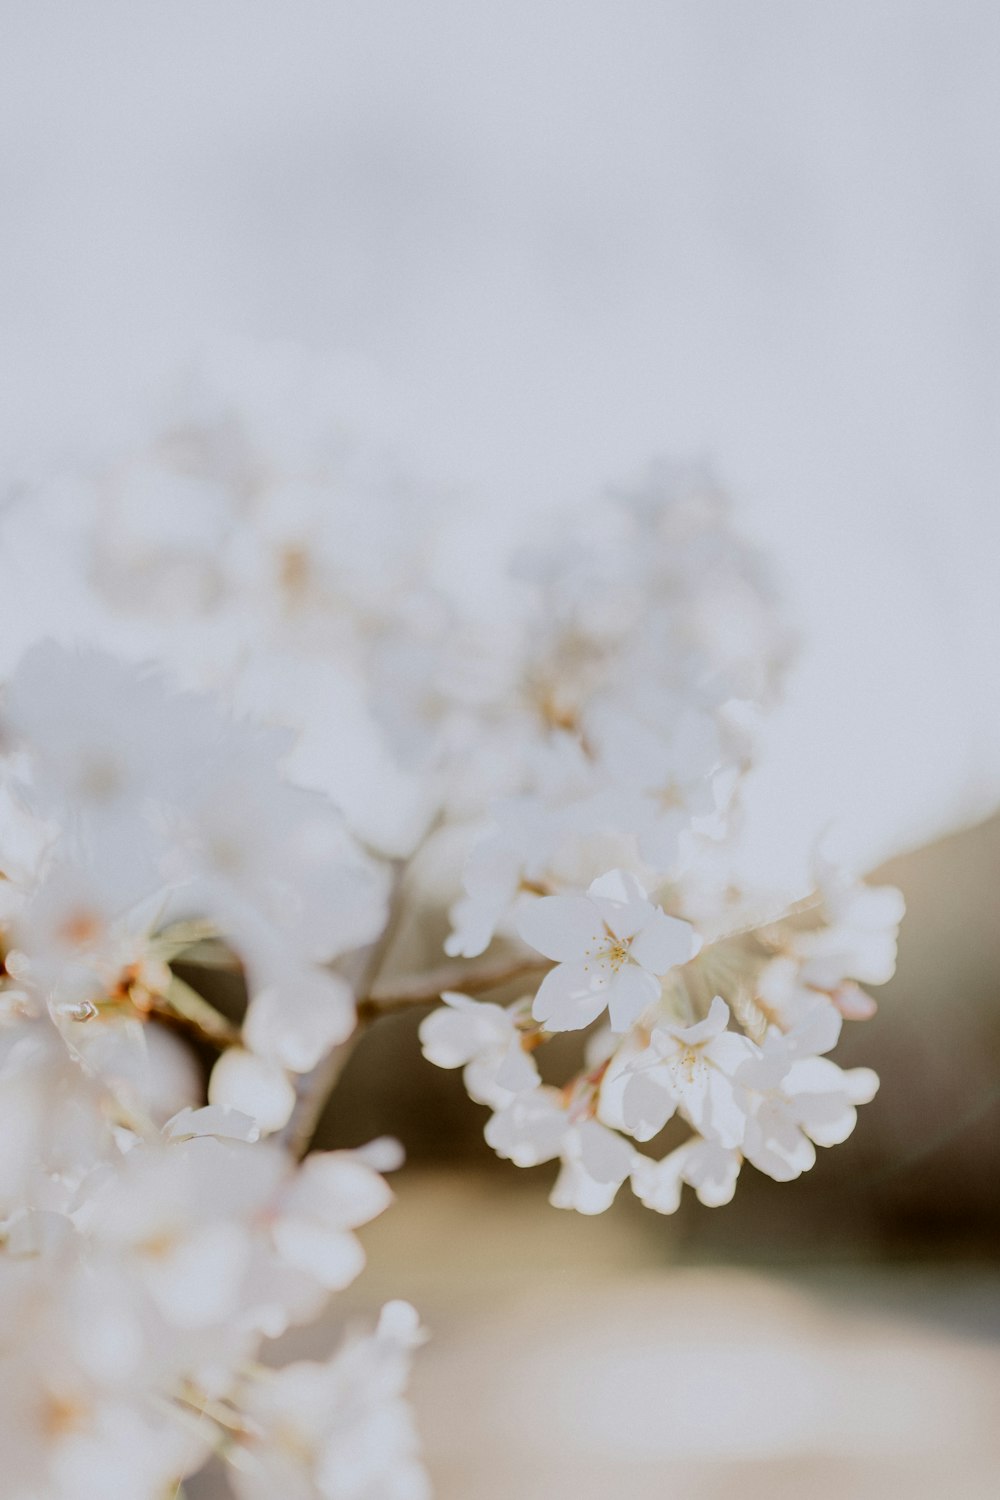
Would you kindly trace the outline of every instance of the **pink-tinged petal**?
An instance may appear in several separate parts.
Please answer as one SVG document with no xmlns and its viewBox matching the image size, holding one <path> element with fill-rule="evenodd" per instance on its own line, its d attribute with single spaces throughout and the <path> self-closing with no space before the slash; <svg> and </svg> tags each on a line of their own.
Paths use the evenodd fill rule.
<svg viewBox="0 0 1000 1500">
<path fill-rule="evenodd" d="M 877 1003 L 866 991 L 856 984 L 846 981 L 832 994 L 832 1002 L 845 1019 L 855 1021 L 872 1019 L 877 1010 Z"/>
<path fill-rule="evenodd" d="M 658 908 L 653 908 L 651 916 L 636 934 L 631 944 L 630 955 L 636 963 L 658 975 L 664 975 L 670 968 L 687 963 L 700 949 L 700 939 L 689 922 L 668 915 Z"/>
<path fill-rule="evenodd" d="M 535 997 L 531 1015 L 551 1032 L 581 1029 L 591 1024 L 607 1007 L 610 972 L 606 969 L 586 965 L 582 962 L 560 964 L 545 976 Z"/>
<path fill-rule="evenodd" d="M 607 988 L 607 1000 L 611 1030 L 619 1034 L 628 1030 L 650 1006 L 659 1000 L 661 993 L 660 983 L 652 974 L 634 964 L 626 964 L 612 979 Z"/>
<path fill-rule="evenodd" d="M 634 936 L 649 920 L 654 908 L 647 898 L 646 892 L 634 875 L 622 870 L 612 870 L 593 881 L 588 892 L 593 904 L 611 932 L 619 939 L 626 940 Z"/>
<path fill-rule="evenodd" d="M 584 896 L 545 896 L 524 904 L 517 916 L 517 930 L 523 941 L 546 957 L 558 962 L 574 960 L 601 946 L 605 940 L 600 916 L 593 902 Z"/>
<path fill-rule="evenodd" d="M 854 1105 L 872 1102 L 880 1086 L 879 1076 L 872 1069 L 861 1067 L 844 1071 L 842 1075 L 842 1083 L 848 1098 Z"/>
</svg>

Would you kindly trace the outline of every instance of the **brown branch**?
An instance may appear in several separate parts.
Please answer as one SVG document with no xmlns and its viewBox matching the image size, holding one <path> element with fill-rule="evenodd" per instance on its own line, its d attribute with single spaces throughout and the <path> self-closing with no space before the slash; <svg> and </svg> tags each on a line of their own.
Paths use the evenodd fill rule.
<svg viewBox="0 0 1000 1500">
<path fill-rule="evenodd" d="M 358 1005 L 358 1016 L 368 1021 L 412 1007 L 436 1003 L 444 991 L 456 991 L 472 995 L 482 994 L 517 979 L 546 972 L 553 965 L 537 955 L 513 961 L 508 959 L 501 963 L 494 961 L 491 965 L 475 964 L 464 968 L 458 965 L 449 965 L 393 987 L 391 991 L 380 992 L 377 986 Z"/>
<path fill-rule="evenodd" d="M 298 1157 L 304 1156 L 308 1150 L 326 1105 L 364 1029 L 359 1006 L 358 1023 L 351 1035 L 327 1054 L 311 1072 L 297 1077 L 295 1084 L 297 1099 L 291 1115 L 277 1138 Z M 371 986 L 394 938 L 400 917 L 401 896 L 405 867 L 400 861 L 395 868 L 387 922 L 380 937 L 364 951 L 354 956 L 359 970 L 353 978 L 357 991 L 362 992 Z"/>
<path fill-rule="evenodd" d="M 196 991 L 177 976 L 172 974 L 169 986 L 165 994 L 147 994 L 141 1001 L 137 995 L 129 996 L 138 1013 L 156 1019 L 166 1026 L 180 1031 L 221 1051 L 238 1044 L 241 1039 L 240 1028 L 219 1012 Z"/>
</svg>

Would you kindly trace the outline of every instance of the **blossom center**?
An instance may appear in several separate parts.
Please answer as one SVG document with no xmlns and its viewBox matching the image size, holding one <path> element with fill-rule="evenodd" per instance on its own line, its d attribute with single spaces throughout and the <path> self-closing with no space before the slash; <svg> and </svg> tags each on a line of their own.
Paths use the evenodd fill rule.
<svg viewBox="0 0 1000 1500">
<path fill-rule="evenodd" d="M 674 1060 L 674 1069 L 682 1074 L 688 1083 L 693 1083 L 695 1078 L 696 1074 L 704 1070 L 705 1062 L 700 1049 L 688 1046 L 681 1051 Z"/>
<path fill-rule="evenodd" d="M 617 973 L 628 961 L 629 953 L 629 944 L 628 940 L 613 939 L 609 946 L 605 948 L 601 956 L 610 966 Z"/>
</svg>

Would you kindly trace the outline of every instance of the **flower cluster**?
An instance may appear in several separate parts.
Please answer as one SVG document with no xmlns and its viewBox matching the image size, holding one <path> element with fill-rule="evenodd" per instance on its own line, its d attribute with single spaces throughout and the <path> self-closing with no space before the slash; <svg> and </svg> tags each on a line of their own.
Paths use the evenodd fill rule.
<svg viewBox="0 0 1000 1500">
<path fill-rule="evenodd" d="M 276 1471 L 266 1412 L 298 1378 L 294 1370 L 255 1374 L 261 1343 L 316 1317 L 365 1264 L 354 1230 L 385 1210 L 392 1196 L 378 1169 L 399 1164 L 396 1143 L 375 1143 L 364 1152 L 314 1152 L 301 1163 L 277 1136 L 297 1104 L 296 1084 L 355 1030 L 353 986 L 335 969 L 378 938 L 386 919 L 387 874 L 360 846 L 324 797 L 289 784 L 280 772 L 285 736 L 232 721 L 205 698 L 171 692 L 160 677 L 92 651 L 68 652 L 48 642 L 30 650 L 8 682 L 0 716 L 5 754 L 0 1002 L 0 1232 L 0 1349 L 11 1392 L 2 1425 L 8 1491 L 13 1497 L 159 1499 L 215 1450 L 238 1466 L 240 1494 L 266 1493 Z M 283 1459 L 289 1489 L 324 1497 L 427 1493 L 400 1390 L 417 1332 L 408 1313 L 390 1309 L 374 1336 L 345 1346 L 315 1378 L 327 1391 L 313 1446 Z M 194 965 L 207 942 L 210 961 L 238 965 L 246 995 L 243 1017 L 227 1018 L 175 970 Z M 218 1053 L 204 1098 L 195 1055 L 186 1038 Z"/>
<path fill-rule="evenodd" d="M 819 863 L 815 891 L 763 924 L 749 917 L 767 893 L 735 888 L 731 856 L 761 720 L 778 695 L 791 644 L 760 557 L 732 530 L 726 501 L 704 473 L 654 468 L 644 483 L 544 519 L 516 556 L 477 532 L 449 487 L 421 481 L 358 425 L 350 434 L 330 415 L 349 387 L 297 355 L 217 360 L 131 448 L 13 492 L 0 520 L 14 611 L 26 624 L 0 664 L 0 1344 L 11 1401 L 1 1421 L 13 1500 L 159 1500 L 215 1451 L 227 1461 L 239 1500 L 281 1493 L 313 1500 L 419 1500 L 428 1491 L 402 1389 L 420 1333 L 412 1309 L 389 1303 L 374 1334 L 349 1333 L 325 1364 L 260 1365 L 264 1342 L 317 1315 L 364 1264 L 355 1230 L 387 1207 L 395 1144 L 301 1157 L 360 1028 L 400 1005 L 432 1006 L 419 1031 L 429 1061 L 462 1070 L 470 1097 L 490 1109 L 486 1140 L 518 1166 L 559 1160 L 553 1204 L 601 1213 L 626 1181 L 651 1209 L 673 1212 L 686 1182 L 708 1206 L 730 1200 L 743 1162 L 784 1181 L 849 1134 L 878 1081 L 868 1069 L 841 1070 L 829 1057 L 844 1019 L 863 1019 L 874 1006 L 862 988 L 892 974 L 901 898 Z M 550 1083 L 544 1044 L 565 1032 L 586 1033 L 583 1064 L 567 1082 Z"/>
<path fill-rule="evenodd" d="M 443 1067 L 464 1065 L 469 1095 L 494 1109 L 485 1137 L 497 1153 L 524 1167 L 559 1158 L 562 1167 L 550 1199 L 554 1205 L 593 1214 L 607 1208 L 626 1179 L 644 1204 L 666 1214 L 678 1209 L 683 1182 L 709 1207 L 731 1200 L 743 1160 L 780 1182 L 795 1178 L 815 1164 L 815 1147 L 844 1142 L 856 1126 L 856 1105 L 873 1099 L 879 1080 L 867 1067 L 844 1071 L 825 1055 L 837 1044 L 844 1015 L 864 1016 L 872 1004 L 855 983 L 891 966 L 902 903 L 895 889 L 837 884 L 833 910 L 820 925 L 801 930 L 792 919 L 701 946 L 692 927 L 651 902 L 635 877 L 616 869 L 592 883 L 587 896 L 537 896 L 522 908 L 519 927 L 524 941 L 552 961 L 534 997 L 505 1008 L 459 995 L 445 995 L 449 1008 L 432 1012 L 420 1026 L 424 1054 Z M 584 1029 L 607 1013 L 607 1025 L 591 1037 L 584 1069 L 561 1089 L 543 1084 L 533 1055 L 553 1032 Z M 689 1136 L 657 1162 L 631 1144 L 652 1142 L 677 1118 L 690 1128 Z M 734 1027 L 732 1009 L 715 987 L 729 989 L 744 1026 Z"/>
<path fill-rule="evenodd" d="M 238 1465 L 242 1495 L 269 1493 L 275 1459 L 266 1442 L 267 1408 L 293 1371 L 256 1372 L 259 1347 L 294 1324 L 310 1320 L 361 1271 L 365 1257 L 353 1231 L 386 1209 L 392 1194 L 364 1153 L 317 1152 L 300 1165 L 279 1145 L 262 1141 L 252 1119 L 217 1107 L 183 1108 L 159 1128 L 136 1117 L 85 1067 L 47 1014 L 26 1014 L 6 1015 L 0 1035 L 5 1130 L 3 1154 L 0 1359 L 10 1397 L 0 1418 L 7 1494 L 77 1500 L 101 1496 L 158 1500 L 215 1450 Z M 325 1371 L 324 1442 L 298 1452 L 286 1491 L 334 1498 L 349 1493 L 417 1496 L 425 1493 L 399 1391 L 416 1328 L 397 1312 L 379 1332 L 368 1355 L 341 1353 Z M 345 1361 L 371 1365 L 366 1406 L 396 1447 L 352 1424 L 359 1395 L 342 1371 Z M 342 1480 L 365 1464 L 372 1475 L 388 1476 L 384 1488 L 348 1490 Z M 350 1443 L 336 1429 L 350 1424 Z"/>
<path fill-rule="evenodd" d="M 354 998 L 349 984 L 329 965 L 375 940 L 385 924 L 387 887 L 384 869 L 361 849 L 335 808 L 323 796 L 289 784 L 280 773 L 287 736 L 230 721 L 205 697 L 170 692 L 161 678 L 96 652 L 69 652 L 47 642 L 28 651 L 8 684 L 0 719 L 8 754 L 6 849 L 22 856 L 5 870 L 6 970 L 44 999 L 54 1018 L 87 1019 L 95 1010 L 119 1021 L 151 1009 L 184 1009 L 186 989 L 168 966 L 200 923 L 239 955 L 249 994 L 240 1049 L 228 1049 L 212 1073 L 211 1101 L 250 1112 L 266 1132 L 285 1125 L 296 1097 L 289 1075 L 307 1073 L 355 1028 Z"/>
</svg>

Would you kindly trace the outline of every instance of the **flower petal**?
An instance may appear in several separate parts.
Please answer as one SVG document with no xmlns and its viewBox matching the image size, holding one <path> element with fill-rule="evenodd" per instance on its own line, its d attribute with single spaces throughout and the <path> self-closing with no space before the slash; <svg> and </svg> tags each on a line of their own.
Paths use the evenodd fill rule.
<svg viewBox="0 0 1000 1500">
<path fill-rule="evenodd" d="M 586 1120 L 576 1131 L 579 1158 L 587 1173 L 598 1182 L 621 1184 L 630 1173 L 634 1151 L 619 1135 L 593 1120 Z"/>
<path fill-rule="evenodd" d="M 630 949 L 630 956 L 644 968 L 657 975 L 664 975 L 670 968 L 688 962 L 700 949 L 701 941 L 691 924 L 681 919 L 670 916 L 658 908 L 653 908 L 650 917 L 634 937 Z"/>
<path fill-rule="evenodd" d="M 676 1097 L 664 1082 L 665 1070 L 652 1071 L 638 1071 L 626 1078 L 621 1107 L 624 1127 L 638 1141 L 648 1141 L 656 1135 L 674 1115 L 677 1105 Z"/>
<path fill-rule="evenodd" d="M 700 1202 L 707 1207 L 719 1207 L 731 1201 L 734 1195 L 742 1161 L 741 1153 L 735 1149 L 726 1148 L 713 1141 L 694 1140 L 677 1149 L 676 1155 L 684 1154 L 683 1171 L 684 1179 L 693 1187 Z"/>
<path fill-rule="evenodd" d="M 659 1213 L 670 1214 L 677 1211 L 681 1203 L 682 1169 L 683 1163 L 676 1160 L 678 1153 L 674 1152 L 658 1163 L 638 1154 L 633 1167 L 631 1179 L 634 1193 L 645 1206 Z"/>
<path fill-rule="evenodd" d="M 579 962 L 560 964 L 546 975 L 535 997 L 531 1014 L 550 1031 L 565 1031 L 581 1029 L 592 1023 L 603 1011 L 607 1005 L 609 981 L 612 976 L 607 970 Z"/>
<path fill-rule="evenodd" d="M 596 950 L 605 940 L 600 917 L 594 903 L 584 896 L 548 896 L 538 898 L 524 905 L 517 916 L 517 930 L 523 941 L 550 959 L 560 962 L 581 958 L 589 950 Z"/>
<path fill-rule="evenodd" d="M 661 987 L 658 979 L 636 964 L 628 963 L 611 979 L 607 992 L 610 1025 L 614 1032 L 623 1033 L 633 1025 L 648 1007 L 660 999 Z"/>
<path fill-rule="evenodd" d="M 625 870 L 615 869 L 599 877 L 591 883 L 588 893 L 603 920 L 614 935 L 623 940 L 631 938 L 644 927 L 655 909 L 648 900 L 645 890 L 635 876 Z"/>
</svg>

